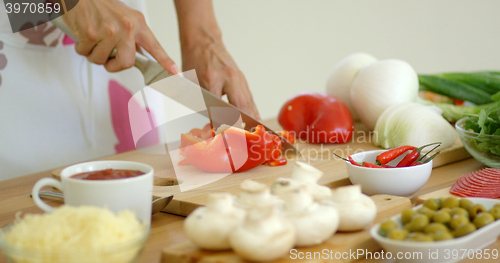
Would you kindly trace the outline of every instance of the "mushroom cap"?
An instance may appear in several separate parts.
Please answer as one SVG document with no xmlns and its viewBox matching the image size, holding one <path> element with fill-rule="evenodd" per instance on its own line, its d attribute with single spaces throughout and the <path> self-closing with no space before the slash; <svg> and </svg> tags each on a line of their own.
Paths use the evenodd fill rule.
<svg viewBox="0 0 500 263">
<path fill-rule="evenodd" d="M 376 206 L 373 200 L 367 196 L 362 194 L 357 200 L 352 201 L 334 202 L 330 202 L 329 204 L 336 208 L 339 214 L 340 221 L 338 231 L 355 231 L 363 229 L 372 223 L 376 216 L 377 211 Z"/>
<path fill-rule="evenodd" d="M 231 246 L 236 254 L 245 259 L 255 261 L 267 261 L 274 260 L 287 254 L 293 247 L 295 243 L 295 230 L 293 226 L 289 221 L 282 217 L 277 215 L 274 209 L 266 211 L 251 210 L 244 223 L 238 227 L 231 233 L 229 238 Z"/>
<path fill-rule="evenodd" d="M 361 186 L 359 185 L 347 185 L 349 186 L 344 186 L 336 188 L 331 190 L 331 199 L 335 202 L 343 202 L 356 200 L 360 198 L 363 195 L 361 190 Z"/>
<path fill-rule="evenodd" d="M 294 168 L 292 172 L 291 178 L 306 182 L 315 183 L 320 179 L 323 174 L 324 173 L 311 165 L 303 162 L 297 161 L 296 160 Z"/>
<path fill-rule="evenodd" d="M 308 209 L 307 213 L 300 215 L 289 215 L 287 218 L 291 221 L 295 228 L 296 232 L 296 241 L 295 245 L 301 247 L 318 245 L 322 243 L 336 232 L 339 226 L 339 214 L 335 208 L 328 206 L 315 204 L 315 206 L 311 206 L 311 209 Z"/>
<path fill-rule="evenodd" d="M 203 249 L 214 250 L 223 250 L 230 249 L 229 236 L 230 232 L 244 221 L 245 215 L 245 211 L 234 206 L 232 201 L 233 199 L 230 194 L 210 194 L 207 207 L 200 207 L 193 211 L 184 221 L 184 230 L 188 238 L 195 244 Z"/>
</svg>

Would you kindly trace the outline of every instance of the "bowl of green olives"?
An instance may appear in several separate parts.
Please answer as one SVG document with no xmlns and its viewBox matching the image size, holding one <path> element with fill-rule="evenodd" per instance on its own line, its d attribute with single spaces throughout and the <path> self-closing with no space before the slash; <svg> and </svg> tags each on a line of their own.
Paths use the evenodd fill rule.
<svg viewBox="0 0 500 263">
<path fill-rule="evenodd" d="M 433 198 L 416 207 L 403 210 L 400 214 L 373 226 L 370 231 L 372 237 L 382 246 L 386 253 L 390 252 L 393 256 L 400 255 L 405 258 L 398 258 L 398 262 L 456 262 L 470 257 L 467 252 L 475 258 L 477 250 L 485 247 L 495 242 L 500 235 L 500 201 L 495 199 L 475 198 L 458 198 L 453 196 L 445 198 Z M 496 257 L 498 258 L 498 250 Z"/>
</svg>

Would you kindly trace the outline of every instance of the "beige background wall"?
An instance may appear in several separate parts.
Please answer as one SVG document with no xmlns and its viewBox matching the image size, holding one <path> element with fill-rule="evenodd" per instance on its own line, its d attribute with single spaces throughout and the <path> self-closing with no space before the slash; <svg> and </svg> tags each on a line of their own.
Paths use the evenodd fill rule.
<svg viewBox="0 0 500 263">
<path fill-rule="evenodd" d="M 292 95 L 304 91 L 322 92 L 329 73 L 342 58 L 354 52 L 367 52 L 380 59 L 397 58 L 408 61 L 418 73 L 428 73 L 444 71 L 461 71 L 491 69 L 500 70 L 500 0 L 416 0 L 412 1 L 394 0 L 242 0 L 214 0 L 215 11 L 227 47 L 246 76 L 263 119 L 276 116 L 283 102 Z M 151 27 L 169 54 L 180 64 L 180 56 L 176 18 L 173 2 L 169 0 L 146 0 L 148 8 Z"/>
</svg>

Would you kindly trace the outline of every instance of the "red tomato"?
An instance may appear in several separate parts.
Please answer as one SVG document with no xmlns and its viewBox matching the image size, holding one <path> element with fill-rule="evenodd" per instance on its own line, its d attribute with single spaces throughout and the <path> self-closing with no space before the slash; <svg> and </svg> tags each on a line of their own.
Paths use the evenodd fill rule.
<svg viewBox="0 0 500 263">
<path fill-rule="evenodd" d="M 196 135 L 208 134 L 207 129 L 204 133 L 197 131 L 200 129 L 193 129 L 191 133 L 181 135 L 181 151 L 185 158 L 180 164 L 184 164 L 188 163 L 204 171 L 217 173 L 238 172 L 245 171 L 256 167 L 268 161 L 273 161 L 280 158 L 281 150 L 281 141 L 278 136 L 272 134 L 266 131 L 263 126 L 258 125 L 253 133 L 238 128 L 232 127 L 218 134 L 214 137 L 208 139 L 197 137 Z"/>
<path fill-rule="evenodd" d="M 319 93 L 303 92 L 291 98 L 284 104 L 279 113 L 278 120 L 281 126 L 286 130 L 295 134 L 296 137 L 311 143 L 347 143 L 352 137 L 354 123 L 348 108 L 343 101 L 336 97 L 331 95 Z"/>
</svg>

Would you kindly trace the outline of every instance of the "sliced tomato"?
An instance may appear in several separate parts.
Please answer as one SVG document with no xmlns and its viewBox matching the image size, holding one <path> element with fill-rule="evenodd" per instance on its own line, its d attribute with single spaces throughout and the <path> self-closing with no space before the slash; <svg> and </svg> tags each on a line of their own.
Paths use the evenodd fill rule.
<svg viewBox="0 0 500 263">
<path fill-rule="evenodd" d="M 232 126 L 213 137 L 206 139 L 201 138 L 194 135 L 199 135 L 202 137 L 207 134 L 207 130 L 204 132 L 192 132 L 181 135 L 181 151 L 185 158 L 181 162 L 184 164 L 188 163 L 204 171 L 217 173 L 240 172 L 254 168 L 268 161 L 274 161 L 279 159 L 281 154 L 281 141 L 278 136 L 272 134 L 266 131 L 263 126 L 258 125 L 253 133 Z"/>
<path fill-rule="evenodd" d="M 290 131 L 283 130 L 278 132 L 276 132 L 280 135 L 285 139 L 291 143 L 292 144 L 294 144 L 296 139 L 295 138 L 295 137 L 294 133 L 288 132 Z"/>
</svg>

